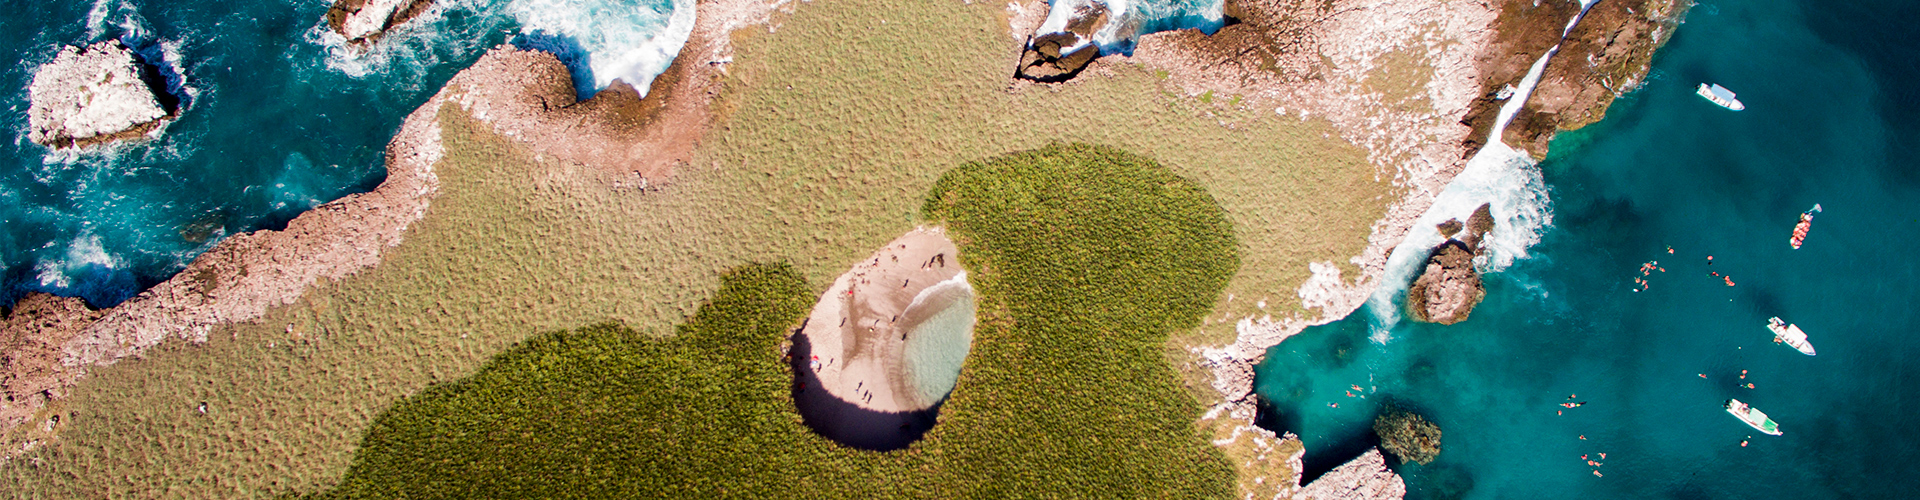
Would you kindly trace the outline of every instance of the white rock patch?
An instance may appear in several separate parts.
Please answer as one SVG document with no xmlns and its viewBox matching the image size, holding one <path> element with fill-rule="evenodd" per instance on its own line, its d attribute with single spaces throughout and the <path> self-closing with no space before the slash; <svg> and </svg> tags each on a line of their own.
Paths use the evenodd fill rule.
<svg viewBox="0 0 1920 500">
<path fill-rule="evenodd" d="M 142 67 L 130 49 L 114 39 L 93 44 L 83 48 L 70 46 L 63 48 L 53 61 L 38 68 L 29 89 L 30 97 L 29 122 L 31 129 L 29 139 L 37 143 L 57 147 L 73 146 L 77 142 L 120 133 L 167 117 L 154 91 L 141 77 Z"/>
</svg>

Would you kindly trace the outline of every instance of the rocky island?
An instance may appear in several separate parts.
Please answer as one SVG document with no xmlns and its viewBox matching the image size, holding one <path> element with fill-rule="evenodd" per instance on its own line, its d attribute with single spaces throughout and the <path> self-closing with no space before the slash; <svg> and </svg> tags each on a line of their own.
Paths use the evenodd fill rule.
<svg viewBox="0 0 1920 500">
<path fill-rule="evenodd" d="M 1425 465 L 1430 463 L 1441 451 L 1441 428 L 1417 414 L 1398 407 L 1390 406 L 1373 422 L 1373 429 L 1382 440 L 1381 446 L 1400 459 L 1402 463 L 1413 462 Z"/>
<path fill-rule="evenodd" d="M 141 136 L 155 129 L 174 116 L 178 102 L 165 92 L 156 68 L 139 60 L 132 50 L 117 40 L 108 40 L 81 47 L 65 46 L 54 60 L 37 68 L 30 87 L 29 140 L 53 148 L 69 148 L 93 145 Z"/>
<path fill-rule="evenodd" d="M 377 39 L 387 31 L 424 13 L 432 4 L 432 0 L 338 0 L 327 11 L 325 19 L 328 27 L 354 44 L 367 44 Z"/>
<path fill-rule="evenodd" d="M 1464 225 L 1458 219 L 1450 219 L 1439 226 L 1440 234 L 1448 239 L 1430 250 L 1423 272 L 1407 290 L 1406 311 L 1414 320 L 1444 324 L 1452 324 L 1466 320 L 1470 312 L 1486 295 L 1479 272 L 1474 267 L 1474 258 L 1480 254 L 1484 238 L 1494 225 L 1490 204 L 1483 204 L 1473 212 Z"/>
</svg>

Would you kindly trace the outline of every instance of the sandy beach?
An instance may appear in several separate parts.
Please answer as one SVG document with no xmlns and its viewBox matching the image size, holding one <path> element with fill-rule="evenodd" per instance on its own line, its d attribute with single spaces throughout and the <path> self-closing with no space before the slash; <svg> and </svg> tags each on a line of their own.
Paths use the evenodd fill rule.
<svg viewBox="0 0 1920 500">
<path fill-rule="evenodd" d="M 940 401 L 929 399 L 914 386 L 915 374 L 906 354 L 910 337 L 916 333 L 946 333 L 915 330 L 943 308 L 922 298 L 929 289 L 956 279 L 964 284 L 965 274 L 960 266 L 957 248 L 941 228 L 918 228 L 894 240 L 835 280 L 815 305 L 800 333 L 811 346 L 810 359 L 804 360 L 824 389 L 836 398 L 864 409 L 882 412 L 908 412 L 928 409 Z"/>
</svg>

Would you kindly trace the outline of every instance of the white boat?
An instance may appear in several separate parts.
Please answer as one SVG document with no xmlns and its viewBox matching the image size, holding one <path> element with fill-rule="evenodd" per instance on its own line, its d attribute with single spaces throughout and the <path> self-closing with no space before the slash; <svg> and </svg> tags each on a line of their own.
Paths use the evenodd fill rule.
<svg viewBox="0 0 1920 500">
<path fill-rule="evenodd" d="M 1736 399 L 1729 399 L 1725 407 L 1728 412 L 1762 433 L 1777 436 L 1782 435 L 1782 431 L 1779 430 L 1778 425 L 1762 412 Z"/>
<path fill-rule="evenodd" d="M 1740 111 L 1745 109 L 1744 104 L 1736 99 L 1736 94 L 1729 90 L 1717 84 L 1713 84 L 1701 83 L 1697 90 L 1697 94 L 1725 108 L 1736 111 Z"/>
<path fill-rule="evenodd" d="M 1805 333 L 1795 325 L 1789 324 L 1777 317 L 1769 318 L 1768 329 L 1775 334 L 1775 342 L 1782 343 L 1795 348 L 1804 354 L 1811 356 L 1816 354 L 1815 350 L 1808 341 Z"/>
</svg>

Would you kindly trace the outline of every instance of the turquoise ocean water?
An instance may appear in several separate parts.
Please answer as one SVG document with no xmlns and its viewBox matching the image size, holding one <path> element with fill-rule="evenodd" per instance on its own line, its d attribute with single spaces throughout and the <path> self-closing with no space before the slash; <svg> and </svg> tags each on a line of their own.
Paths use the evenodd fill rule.
<svg viewBox="0 0 1920 500">
<path fill-rule="evenodd" d="M 323 0 L 245 2 L 100 0 L 20 3 L 0 18 L 0 59 L 15 63 L 0 69 L 0 129 L 10 140 L 0 141 L 0 305 L 9 305 L 30 290 L 82 297 L 97 306 L 113 305 L 169 277 L 224 236 L 264 228 L 278 228 L 312 206 L 374 187 L 384 178 L 384 148 L 404 117 L 486 50 L 504 41 L 556 50 L 570 63 L 584 93 L 605 87 L 614 77 L 643 82 L 663 70 L 692 24 L 691 1 L 442 0 L 429 14 L 390 34 L 370 51 L 350 51 L 320 21 L 330 2 Z M 61 45 L 77 45 L 118 38 L 164 70 L 184 104 L 180 117 L 157 138 L 79 153 L 54 152 L 27 140 L 28 87 L 34 68 L 52 59 Z"/>
<path fill-rule="evenodd" d="M 1261 424 L 1305 438 L 1310 477 L 1372 446 L 1371 419 L 1386 402 L 1418 410 L 1444 428 L 1443 451 L 1432 465 L 1395 465 L 1418 499 L 1677 498 L 1813 499 L 1910 497 L 1920 478 L 1920 414 L 1911 411 L 1920 377 L 1908 360 L 1920 354 L 1920 269 L 1910 255 L 1920 235 L 1920 63 L 1909 55 L 1920 5 L 1895 0 L 1849 3 L 1744 0 L 1701 2 L 1656 60 L 1652 79 L 1643 89 L 1616 103 L 1603 123 L 1555 139 L 1552 156 L 1539 165 L 1550 193 L 1553 221 L 1526 257 L 1487 278 L 1488 297 L 1465 323 L 1443 326 L 1383 321 L 1371 310 L 1304 332 L 1272 349 L 1258 370 L 1257 391 L 1265 401 Z M 1720 408 L 1728 397 L 1752 403 L 1780 423 L 1784 436 L 1761 436 Z M 1773 343 L 1764 323 L 1774 315 L 1803 327 L 1820 354 L 1812 358 Z M 1700 82 L 1718 82 L 1737 92 L 1749 109 L 1736 114 L 1692 94 Z M 1823 207 L 1802 250 L 1786 244 L 1798 215 L 1817 202 Z M 1646 291 L 1634 292 L 1641 265 L 1658 260 Z"/>
</svg>

